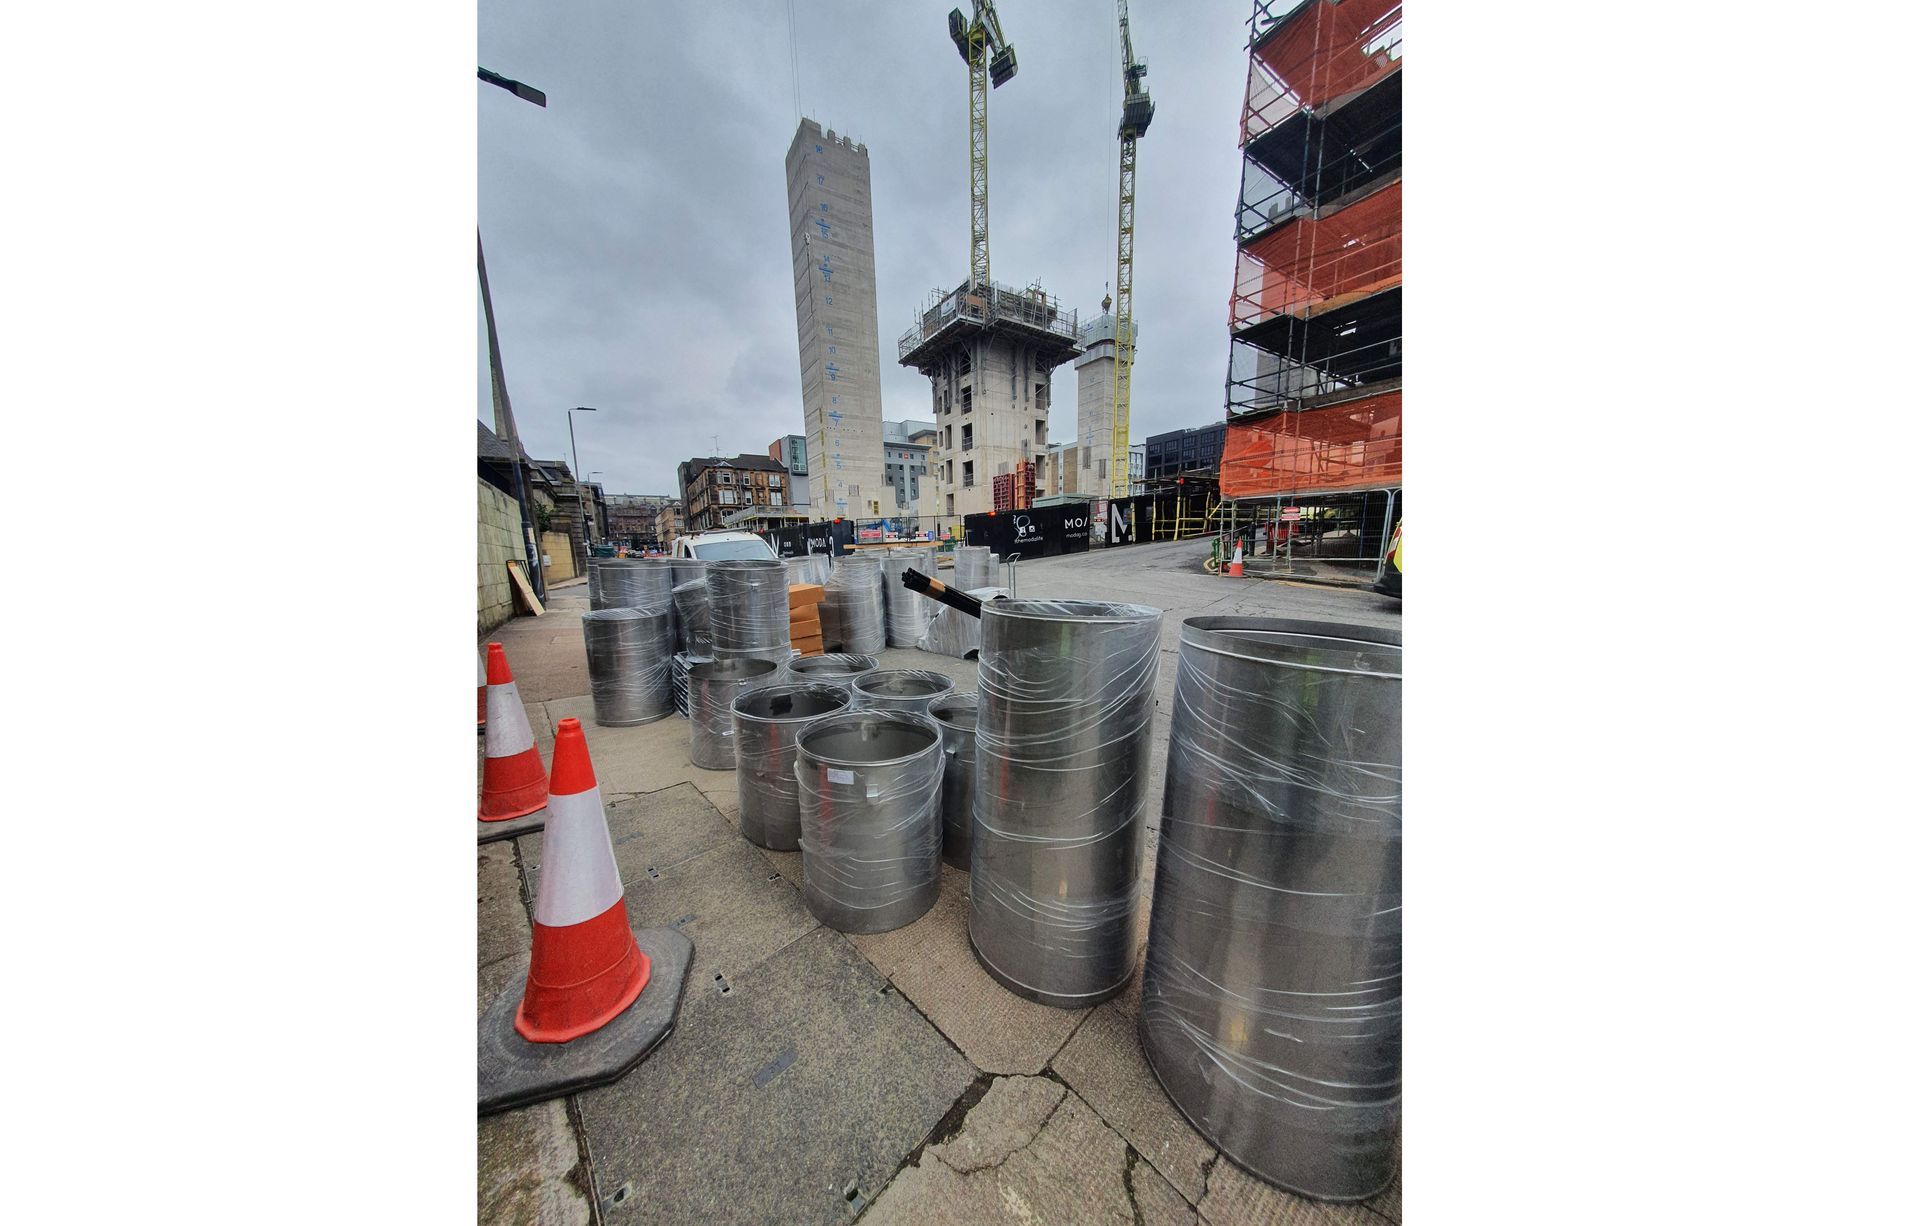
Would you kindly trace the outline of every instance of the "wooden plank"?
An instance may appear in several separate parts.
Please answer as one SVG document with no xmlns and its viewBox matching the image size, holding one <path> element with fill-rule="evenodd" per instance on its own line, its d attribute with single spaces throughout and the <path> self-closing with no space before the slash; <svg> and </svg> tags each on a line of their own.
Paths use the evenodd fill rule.
<svg viewBox="0 0 1920 1226">
<path fill-rule="evenodd" d="M 544 615 L 545 609 L 522 570 L 521 561 L 511 558 L 506 563 L 516 600 L 516 604 L 524 611 L 536 616 Z"/>
<path fill-rule="evenodd" d="M 816 605 L 824 600 L 824 586 L 817 584 L 796 584 L 788 586 L 790 610 L 809 605 Z"/>
</svg>

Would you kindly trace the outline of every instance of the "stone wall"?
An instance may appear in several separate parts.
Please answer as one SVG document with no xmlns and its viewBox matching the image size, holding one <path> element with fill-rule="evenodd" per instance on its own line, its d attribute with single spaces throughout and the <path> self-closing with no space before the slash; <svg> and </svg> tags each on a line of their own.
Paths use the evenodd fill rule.
<svg viewBox="0 0 1920 1226">
<path fill-rule="evenodd" d="M 484 634 L 512 618 L 514 611 L 511 583 L 505 564 L 509 559 L 521 559 L 524 553 L 521 516 L 516 502 L 488 482 L 478 479 L 477 607 L 479 631 Z"/>
<path fill-rule="evenodd" d="M 543 555 L 542 561 L 546 569 L 545 579 L 549 590 L 557 583 L 573 578 L 579 573 L 575 567 L 572 539 L 568 533 L 548 531 L 540 535 L 540 545 Z"/>
</svg>

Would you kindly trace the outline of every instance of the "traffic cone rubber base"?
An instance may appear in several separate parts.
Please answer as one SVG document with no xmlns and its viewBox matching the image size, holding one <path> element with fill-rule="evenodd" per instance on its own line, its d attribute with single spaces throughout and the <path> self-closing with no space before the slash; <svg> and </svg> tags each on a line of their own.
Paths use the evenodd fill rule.
<svg viewBox="0 0 1920 1226">
<path fill-rule="evenodd" d="M 492 821 L 483 819 L 477 821 L 477 844 L 483 844 L 517 837 L 521 835 L 542 831 L 545 827 L 546 811 L 544 806 L 533 813 L 510 819 Z"/>
<path fill-rule="evenodd" d="M 693 953 L 693 941 L 676 929 L 635 930 L 635 943 L 651 964 L 646 985 L 632 1004 L 600 1028 L 564 1043 L 530 1043 L 515 1029 L 514 1020 L 523 995 L 529 959 L 522 959 L 502 990 L 479 1019 L 478 1068 L 479 1114 L 484 1115 L 548 1100 L 618 1080 L 670 1035 L 678 1017 Z"/>
</svg>

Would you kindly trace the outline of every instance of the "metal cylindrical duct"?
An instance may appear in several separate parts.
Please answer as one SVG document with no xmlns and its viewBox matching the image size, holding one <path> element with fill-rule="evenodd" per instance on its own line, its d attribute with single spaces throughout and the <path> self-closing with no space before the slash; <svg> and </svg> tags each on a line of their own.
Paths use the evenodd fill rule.
<svg viewBox="0 0 1920 1226">
<path fill-rule="evenodd" d="M 735 766 L 732 703 L 740 694 L 774 683 L 779 669 L 772 661 L 749 658 L 721 659 L 695 664 L 688 669 L 690 731 L 689 760 L 693 765 L 712 770 L 733 770 Z"/>
<path fill-rule="evenodd" d="M 922 650 L 962 659 L 977 655 L 981 643 L 980 620 L 951 607 L 941 605 L 917 645 Z M 984 602 L 1008 597 L 1012 594 L 1006 588 L 989 587 L 972 589 L 967 593 Z"/>
<path fill-rule="evenodd" d="M 587 574 L 590 609 L 599 609 L 603 607 L 600 602 L 601 580 L 601 567 L 607 559 L 596 557 L 589 557 L 587 561 Z"/>
<path fill-rule="evenodd" d="M 954 570 L 953 585 L 965 591 L 971 591 L 977 588 L 998 585 L 995 577 L 997 559 L 987 546 L 961 546 L 954 548 Z"/>
<path fill-rule="evenodd" d="M 644 724 L 664 717 L 673 711 L 671 675 L 672 624 L 670 611 L 662 606 L 642 609 L 622 608 L 589 611 L 581 616 L 595 724 L 616 727 Z"/>
<path fill-rule="evenodd" d="M 888 710 L 926 714 L 932 703 L 952 692 L 954 688 L 953 679 L 942 673 L 929 670 L 893 669 L 866 672 L 854 679 L 852 684 L 857 708 L 865 710 Z"/>
<path fill-rule="evenodd" d="M 799 733 L 816 720 L 850 710 L 853 696 L 844 688 L 821 684 L 770 684 L 738 695 L 733 702 L 740 832 L 748 841 L 771 850 L 792 851 L 800 848 L 801 825 L 795 747 Z"/>
<path fill-rule="evenodd" d="M 915 569 L 924 574 L 932 574 L 926 549 L 888 551 L 882 562 L 887 646 L 916 647 L 932 617 L 940 607 L 937 603 L 903 586 L 902 579 L 908 569 Z"/>
<path fill-rule="evenodd" d="M 877 660 L 871 655 L 835 652 L 790 660 L 785 667 L 787 678 L 795 683 L 829 684 L 848 691 L 850 703 L 858 703 L 851 686 L 858 677 L 879 668 Z"/>
<path fill-rule="evenodd" d="M 865 654 L 878 653 L 886 648 L 885 606 L 882 585 L 884 577 L 878 558 L 856 555 L 842 559 L 826 585 L 821 611 L 824 645 L 828 651 Z"/>
<path fill-rule="evenodd" d="M 949 694 L 934 701 L 927 713 L 940 726 L 945 760 L 941 797 L 942 857 L 945 862 L 962 871 L 970 871 L 971 820 L 978 694 L 970 691 Z"/>
<path fill-rule="evenodd" d="M 672 585 L 675 592 L 675 633 L 676 651 L 710 655 L 710 643 L 703 646 L 698 651 L 690 633 L 684 623 L 686 614 L 681 608 L 681 603 L 677 593 L 678 589 L 688 583 L 704 579 L 708 563 L 694 558 L 673 558 L 668 560 L 672 575 Z"/>
<path fill-rule="evenodd" d="M 705 577 L 709 563 L 695 558 L 676 558 L 668 559 L 675 587 Z"/>
<path fill-rule="evenodd" d="M 673 700 L 676 712 L 684 718 L 690 715 L 689 683 L 689 671 L 695 664 L 711 662 L 712 656 L 697 656 L 682 652 L 673 656 L 672 669 Z"/>
<path fill-rule="evenodd" d="M 709 596 L 713 652 L 716 659 L 749 658 L 784 663 L 791 654 L 786 566 L 774 559 L 736 559 L 715 561 L 708 565 L 706 579 Z"/>
<path fill-rule="evenodd" d="M 1233 1160 L 1271 1183 L 1324 1200 L 1364 1200 L 1392 1180 L 1400 1095 L 1401 649 L 1397 631 L 1297 621 L 1222 617 L 1188 619 L 1182 625 L 1139 1028 L 1147 1059 L 1172 1101 L 1205 1138 Z"/>
<path fill-rule="evenodd" d="M 714 657 L 711 623 L 711 606 L 708 586 L 703 577 L 679 584 L 673 588 L 672 594 L 677 616 L 677 646 L 679 651 L 692 655 L 708 658 Z"/>
<path fill-rule="evenodd" d="M 788 569 L 790 584 L 809 584 L 824 585 L 830 577 L 830 559 L 827 554 L 818 553 L 788 558 L 783 561 Z"/>
<path fill-rule="evenodd" d="M 846 933 L 879 933 L 902 927 L 926 913 L 938 896 L 941 830 L 938 807 L 944 758 L 939 729 L 927 716 L 906 713 L 857 711 L 812 722 L 798 737 L 796 771 L 802 820 L 803 895 L 811 912 L 825 925 Z"/>
<path fill-rule="evenodd" d="M 969 935 L 978 960 L 1004 987 L 1040 1003 L 1069 1008 L 1094 1005 L 1119 993 L 1132 973 L 1161 612 L 1150 607 L 1099 602 L 1026 600 L 989 603 L 982 608 L 971 859 Z"/>
<path fill-rule="evenodd" d="M 600 558 L 598 595 L 589 592 L 592 609 L 672 606 L 672 565 L 665 559 Z"/>
</svg>

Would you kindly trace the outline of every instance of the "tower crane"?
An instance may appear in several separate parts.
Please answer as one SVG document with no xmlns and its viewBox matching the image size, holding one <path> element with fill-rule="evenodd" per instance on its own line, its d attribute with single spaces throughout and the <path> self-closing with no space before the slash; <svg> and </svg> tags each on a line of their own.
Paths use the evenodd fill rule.
<svg viewBox="0 0 1920 1226">
<path fill-rule="evenodd" d="M 1015 75 L 1017 65 L 1014 50 L 1003 34 L 992 0 L 973 0 L 971 22 L 956 8 L 949 12 L 949 32 L 969 70 L 969 170 L 971 197 L 970 287 L 977 295 L 989 289 L 987 154 L 987 96 L 989 80 L 995 89 Z"/>
<path fill-rule="evenodd" d="M 1134 345 L 1132 319 L 1136 144 L 1152 120 L 1154 106 L 1142 81 L 1148 68 L 1145 60 L 1136 60 L 1131 46 L 1127 0 L 1117 0 L 1123 85 L 1122 113 L 1117 135 L 1120 142 L 1117 265 L 1115 283 L 1115 358 L 1112 424 L 1111 496 L 1124 498 L 1130 491 L 1130 379 Z"/>
</svg>

